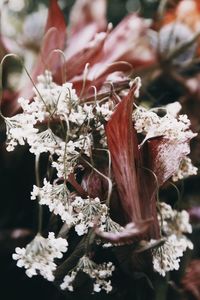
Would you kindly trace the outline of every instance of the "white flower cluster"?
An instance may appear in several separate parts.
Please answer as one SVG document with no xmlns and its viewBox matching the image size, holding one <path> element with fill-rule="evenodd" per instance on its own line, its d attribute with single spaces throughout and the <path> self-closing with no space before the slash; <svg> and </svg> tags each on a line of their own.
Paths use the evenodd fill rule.
<svg viewBox="0 0 200 300">
<path fill-rule="evenodd" d="M 72 211 L 73 209 L 71 205 L 70 204 L 71 199 L 70 197 L 70 193 L 67 188 L 65 184 L 55 184 L 53 185 L 45 179 L 44 180 L 44 184 L 42 188 L 36 187 L 38 186 L 33 186 L 33 190 L 31 194 L 31 200 L 35 200 L 38 196 L 40 205 L 47 205 L 50 211 L 54 213 L 56 215 L 60 215 L 61 219 L 69 226 L 70 226 L 75 222 Z"/>
<path fill-rule="evenodd" d="M 72 291 L 74 290 L 73 285 L 73 283 L 77 275 L 77 273 L 81 271 L 85 273 L 94 281 L 93 286 L 93 292 L 100 292 L 101 290 L 105 290 L 107 294 L 108 293 L 112 291 L 112 288 L 111 281 L 106 279 L 112 276 L 112 272 L 113 272 L 115 268 L 113 264 L 110 262 L 101 264 L 97 264 L 93 261 L 87 256 L 85 254 L 79 261 L 76 267 L 64 277 L 63 282 L 60 286 L 62 290 L 68 289 L 66 290 Z"/>
<path fill-rule="evenodd" d="M 161 274 L 164 277 L 168 271 L 174 270 L 178 270 L 180 261 L 180 257 L 182 257 L 187 248 L 193 249 L 193 245 L 191 241 L 183 233 L 192 233 L 192 227 L 189 221 L 189 214 L 184 210 L 181 211 L 173 210 L 169 204 L 163 203 L 159 203 L 159 210 L 160 213 L 159 218 L 159 222 L 163 233 L 166 238 L 164 245 L 156 249 L 152 249 L 153 259 L 153 264 L 154 270 Z M 151 239 L 150 245 L 156 241 L 152 240 Z"/>
<path fill-rule="evenodd" d="M 157 110 L 148 110 L 143 107 L 139 107 L 133 111 L 133 119 L 135 128 L 137 132 L 145 135 L 145 140 L 154 137 L 159 136 L 163 136 L 171 140 L 188 140 L 192 138 L 197 135 L 190 130 L 190 121 L 186 115 L 181 115 L 175 116 L 171 105 L 169 108 L 165 107 L 166 114 L 161 118 L 155 111 Z M 177 106 L 176 101 L 174 105 Z M 177 112 L 177 108 L 175 106 L 176 112 Z"/>
<path fill-rule="evenodd" d="M 159 108 L 155 109 L 149 110 L 143 107 L 139 107 L 133 111 L 133 118 L 134 126 L 137 132 L 142 134 L 145 136 L 143 140 L 141 145 L 150 138 L 155 137 L 162 136 L 168 139 L 169 143 L 173 143 L 177 141 L 184 142 L 188 141 L 197 135 L 190 130 L 190 121 L 186 115 L 178 114 L 182 106 L 177 102 L 173 102 L 160 110 L 164 110 L 165 115 L 161 117 L 155 112 L 159 112 Z M 189 157 L 185 156 L 182 160 L 180 164 L 179 168 L 173 176 L 172 179 L 174 181 L 185 178 L 191 175 L 197 175 L 197 168 L 193 166 L 191 161 Z"/>
<path fill-rule="evenodd" d="M 160 203 L 159 204 L 159 212 L 158 219 L 161 227 L 164 233 L 164 234 L 168 235 L 172 234 L 176 234 L 177 237 L 181 236 L 185 233 L 192 233 L 192 227 L 190 223 L 189 222 L 189 215 L 187 211 L 186 210 L 178 211 L 174 209 L 168 204 L 162 202 Z"/>
<path fill-rule="evenodd" d="M 189 176 L 193 175 L 197 175 L 198 168 L 193 165 L 191 159 L 187 156 L 183 158 L 180 163 L 179 168 L 176 172 L 172 177 L 172 180 L 176 182 L 177 181 L 188 177 Z"/>
<path fill-rule="evenodd" d="M 25 145 L 25 143 L 28 137 L 31 137 L 36 135 L 38 131 L 38 129 L 34 128 L 35 122 L 35 120 L 33 116 L 29 115 L 27 115 L 22 118 L 20 114 L 17 115 L 10 118 L 9 117 L 5 118 L 6 127 L 7 141 L 7 151 L 13 151 L 18 144 L 21 145 Z"/>
<path fill-rule="evenodd" d="M 183 255 L 183 252 L 186 250 L 187 246 L 184 239 L 177 239 L 176 235 L 170 235 L 166 240 L 163 246 L 160 247 L 152 250 L 153 258 L 153 266 L 154 270 L 164 277 L 168 271 L 177 270 L 179 269 L 180 257 L 184 256 Z M 156 240 L 151 240 L 149 245 L 153 245 L 155 241 Z"/>
<path fill-rule="evenodd" d="M 32 102 L 22 98 L 18 100 L 24 112 L 10 118 L 5 118 L 7 129 L 7 151 L 13 151 L 17 144 L 23 145 L 27 142 L 30 147 L 30 151 L 36 155 L 47 152 L 51 155 L 53 160 L 52 165 L 57 171 L 57 176 L 66 178 L 73 171 L 78 158 L 82 153 L 90 157 L 93 145 L 93 131 L 99 131 L 101 137 L 104 135 L 103 123 L 109 119 L 113 110 L 113 106 L 111 102 L 106 102 L 91 104 L 81 103 L 71 83 L 66 83 L 62 85 L 58 85 L 52 81 L 52 76 L 49 71 L 45 71 L 44 75 L 38 76 L 38 83 L 34 89 L 35 96 Z"/>
<path fill-rule="evenodd" d="M 76 223 L 75 230 L 79 236 L 87 233 L 89 228 L 93 227 L 97 225 L 106 219 L 106 215 L 108 212 L 107 206 L 105 204 L 101 204 L 101 203 L 99 198 L 92 199 L 88 197 L 87 199 L 83 199 L 80 197 L 76 197 L 74 202 L 72 204 L 74 209 L 77 214 L 76 219 Z"/>
<path fill-rule="evenodd" d="M 89 198 L 84 199 L 81 197 L 72 195 L 67 188 L 66 184 L 52 184 L 45 179 L 44 180 L 44 185 L 40 188 L 36 186 L 33 186 L 33 190 L 31 194 L 31 199 L 35 200 L 38 196 L 40 205 L 47 205 L 50 211 L 54 213 L 55 215 L 59 215 L 64 222 L 70 227 L 75 225 L 75 230 L 79 236 L 86 234 L 88 231 L 88 229 L 98 225 L 102 231 L 106 231 L 107 232 L 112 231 L 116 232 L 121 228 L 118 224 L 111 220 L 108 214 L 108 209 L 106 205 L 101 203 L 99 198 Z"/>
<path fill-rule="evenodd" d="M 57 258 L 62 258 L 63 254 L 67 251 L 68 244 L 66 240 L 62 238 L 55 238 L 54 232 L 50 232 L 47 239 L 43 237 L 39 234 L 37 234 L 33 241 L 26 246 L 26 248 L 20 248 L 18 247 L 14 250 L 17 252 L 12 255 L 13 259 L 17 261 L 17 267 L 25 267 L 27 276 L 31 277 L 39 274 L 48 280 L 53 282 L 54 278 L 53 272 L 56 270 L 56 265 L 53 260 Z"/>
</svg>

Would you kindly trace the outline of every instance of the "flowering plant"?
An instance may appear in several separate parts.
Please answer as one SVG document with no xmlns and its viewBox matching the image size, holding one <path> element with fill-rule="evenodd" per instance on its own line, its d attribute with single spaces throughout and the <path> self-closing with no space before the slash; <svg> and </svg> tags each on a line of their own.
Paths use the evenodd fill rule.
<svg viewBox="0 0 200 300">
<path fill-rule="evenodd" d="M 193 249 L 193 244 L 187 236 L 192 230 L 187 211 L 174 209 L 169 204 L 159 201 L 158 191 L 168 180 L 177 181 L 198 173 L 188 156 L 190 152 L 190 140 L 197 135 L 191 129 L 191 123 L 186 115 L 180 113 L 181 105 L 177 102 L 161 107 L 149 109 L 137 104 L 141 83 L 140 77 L 132 78 L 128 77 L 126 71 L 127 63 L 117 62 L 127 52 L 111 53 L 108 48 L 112 40 L 118 39 L 119 31 L 132 25 L 130 21 L 141 22 L 136 16 L 130 16 L 114 32 L 101 32 L 83 50 L 72 55 L 70 45 L 66 53 L 69 70 L 62 79 L 60 75 L 63 65 L 56 58 L 48 69 L 41 65 L 45 51 L 52 52 L 55 44 L 64 49 L 64 20 L 56 1 L 52 0 L 46 28 L 48 34 L 37 64 L 31 75 L 36 84 L 28 85 L 18 94 L 18 102 L 13 101 L 8 110 L 11 114 L 7 117 L 1 112 L 1 121 L 6 127 L 6 149 L 10 153 L 20 146 L 28 146 L 35 159 L 35 180 L 30 197 L 34 202 L 38 201 L 38 230 L 32 241 L 22 248 L 17 247 L 12 258 L 17 261 L 17 266 L 25 268 L 29 277 L 40 275 L 49 281 L 53 281 L 57 287 L 66 293 L 80 290 L 85 283 L 89 293 L 105 292 L 114 294 L 117 288 L 115 280 L 120 271 L 149 278 L 153 281 L 156 272 L 164 277 L 171 271 L 179 269 L 181 256 L 188 249 Z M 79 38 L 80 27 L 74 25 L 70 42 Z M 48 226 L 42 219 L 45 205 L 51 214 Z M 59 30 L 58 41 L 54 32 L 50 30 L 53 24 Z M 123 262 L 126 254 L 129 268 Z M 104 89 L 108 81 L 112 89 Z M 46 164 L 41 173 L 41 165 L 44 160 Z M 86 64 L 90 61 L 91 65 L 89 70 Z M 132 56 L 129 63 L 135 64 Z M 113 62 L 108 67 L 104 62 Z M 155 55 L 150 52 L 151 60 Z M 18 114 L 11 115 L 18 110 Z M 103 54 L 99 53 L 104 48 Z"/>
</svg>

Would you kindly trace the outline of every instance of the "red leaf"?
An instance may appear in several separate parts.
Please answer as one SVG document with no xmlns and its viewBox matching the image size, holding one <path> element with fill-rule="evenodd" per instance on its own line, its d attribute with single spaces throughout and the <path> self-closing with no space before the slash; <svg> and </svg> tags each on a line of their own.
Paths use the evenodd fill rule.
<svg viewBox="0 0 200 300">
<path fill-rule="evenodd" d="M 179 166 L 181 159 L 190 152 L 189 141 L 188 139 L 184 140 L 179 140 L 175 141 L 175 140 L 172 141 L 166 138 L 162 137 L 157 137 L 147 141 L 148 147 L 148 154 L 149 160 L 146 165 L 151 171 L 155 173 L 159 185 L 161 185 L 173 175 L 177 170 Z"/>
<path fill-rule="evenodd" d="M 141 213 L 139 196 L 137 174 L 135 161 L 138 157 L 138 149 L 137 151 L 138 144 L 136 135 L 133 127 L 132 120 L 133 98 L 135 87 L 132 87 L 129 93 L 122 101 L 117 107 L 111 118 L 108 122 L 106 128 L 106 133 L 107 137 L 108 147 L 110 151 L 112 160 L 112 168 L 119 195 L 121 202 L 126 218 L 128 222 L 132 221 L 135 223 L 141 221 Z"/>
<path fill-rule="evenodd" d="M 109 35 L 105 42 L 104 48 L 98 61 L 99 65 L 104 65 L 106 69 L 108 65 L 118 61 L 125 61 L 131 64 L 135 68 L 139 66 L 146 66 L 151 64 L 155 61 L 156 57 L 154 52 L 147 38 L 144 38 L 146 34 L 148 28 L 144 21 L 135 14 L 132 14 L 123 19 L 123 20 Z M 100 67 L 98 71 L 95 68 L 95 72 L 97 77 L 101 76 L 104 72 L 104 68 Z"/>
<path fill-rule="evenodd" d="M 196 300 L 200 299 L 200 260 L 198 259 L 193 259 L 190 263 L 186 270 L 186 272 L 183 278 L 181 283 L 182 283 L 183 290 L 193 298 L 187 298 L 190 299 L 196 299 Z"/>
<path fill-rule="evenodd" d="M 77 0 L 71 11 L 70 15 L 70 19 L 71 29 L 72 34 L 79 32 L 84 27 L 91 23 L 96 23 L 100 29 L 104 28 L 106 23 L 105 14 L 106 16 L 106 1 L 104 0 L 94 0 L 96 1 L 90 0 Z"/>
<path fill-rule="evenodd" d="M 112 161 L 112 168 L 116 185 L 119 195 L 121 205 L 126 218 L 126 221 L 131 222 L 136 224 L 144 222 L 144 226 L 148 220 L 152 220 L 151 224 L 148 224 L 149 229 L 146 235 L 146 238 L 159 238 L 159 226 L 157 218 L 156 201 L 156 196 L 155 192 L 157 187 L 154 176 L 145 169 L 143 167 L 143 158 L 138 149 L 138 143 L 136 133 L 132 125 L 133 96 L 135 87 L 132 87 L 128 95 L 121 102 L 117 107 L 106 127 L 106 132 L 109 150 L 110 150 Z"/>
<path fill-rule="evenodd" d="M 64 16 L 58 5 L 57 0 L 51 0 L 49 10 L 47 21 L 45 29 L 45 34 L 42 47 L 40 52 L 40 56 L 34 69 L 31 74 L 31 76 L 34 81 L 36 80 L 38 75 L 44 72 L 47 67 L 53 72 L 54 72 L 60 63 L 61 59 L 59 55 L 55 55 L 53 61 L 51 56 L 53 50 L 58 49 L 63 50 L 65 45 L 66 39 L 66 25 L 65 21 Z M 50 61 L 51 59 L 51 63 L 50 65 Z"/>
<path fill-rule="evenodd" d="M 85 47 L 70 58 L 68 59 L 67 60 L 65 64 L 67 72 L 66 73 L 67 81 L 75 76 L 82 74 L 87 63 L 88 63 L 88 61 L 91 66 L 101 52 L 107 35 L 106 33 L 102 33 L 98 35 L 97 35 L 93 40 L 88 43 Z M 58 82 L 59 74 L 61 74 L 61 70 L 58 70 L 55 77 Z"/>
<path fill-rule="evenodd" d="M 36 82 L 37 76 L 44 72 L 47 67 L 53 72 L 56 70 L 62 59 L 58 54 L 53 55 L 53 50 L 58 49 L 63 50 L 65 45 L 66 37 L 66 26 L 64 16 L 58 5 L 57 0 L 51 0 L 48 15 L 47 21 L 45 29 L 45 34 L 42 47 L 37 61 L 35 66 L 30 75 L 33 81 Z M 29 80 L 19 93 L 18 97 L 24 97 L 29 99 L 33 97 L 33 85 Z M 14 114 L 18 111 L 20 107 L 16 99 L 12 103 L 12 107 L 9 108 L 10 114 Z M 52 60 L 52 55 L 54 56 Z"/>
<path fill-rule="evenodd" d="M 91 198 L 95 198 L 97 197 L 102 200 L 105 200 L 107 195 L 108 184 L 104 178 L 95 172 L 88 169 L 89 170 L 85 170 L 85 175 L 84 173 L 83 179 L 81 183 L 82 188 L 86 191 Z M 102 173 L 102 170 L 101 171 Z"/>
<path fill-rule="evenodd" d="M 71 36 L 69 36 L 67 43 L 67 47 L 65 51 L 65 53 L 66 59 L 70 59 L 71 57 L 84 49 L 93 38 L 94 40 L 95 34 L 99 32 L 98 25 L 95 23 L 90 23 L 85 27 L 81 28 L 81 30 Z"/>
</svg>

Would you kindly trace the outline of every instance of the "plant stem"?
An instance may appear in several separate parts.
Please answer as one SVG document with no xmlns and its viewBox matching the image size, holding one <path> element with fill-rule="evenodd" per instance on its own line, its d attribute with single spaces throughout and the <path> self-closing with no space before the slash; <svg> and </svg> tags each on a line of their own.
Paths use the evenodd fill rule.
<svg viewBox="0 0 200 300">
<path fill-rule="evenodd" d="M 37 198 L 38 200 L 38 233 L 41 233 L 42 229 L 42 215 L 43 217 L 42 210 L 42 205 L 40 205 L 40 198 L 39 194 Z M 35 170 L 36 184 L 39 188 L 40 187 L 40 183 L 39 166 L 39 162 L 40 154 L 39 154 L 35 156 Z"/>
</svg>

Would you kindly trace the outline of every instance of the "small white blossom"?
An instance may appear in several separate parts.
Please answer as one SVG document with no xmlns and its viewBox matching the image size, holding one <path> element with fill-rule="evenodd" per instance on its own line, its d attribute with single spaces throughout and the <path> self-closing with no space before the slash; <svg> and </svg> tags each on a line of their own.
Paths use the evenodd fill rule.
<svg viewBox="0 0 200 300">
<path fill-rule="evenodd" d="M 189 222 L 189 215 L 187 211 L 183 210 L 181 211 L 173 210 L 170 205 L 167 204 L 163 202 L 159 204 L 159 212 L 158 219 L 161 227 L 164 233 L 168 235 L 175 234 L 177 235 L 175 236 L 181 236 L 181 238 L 184 233 L 192 233 L 192 227 L 190 223 Z"/>
<path fill-rule="evenodd" d="M 145 139 L 143 142 L 148 139 L 154 137 L 159 136 L 163 136 L 171 140 L 184 140 L 192 138 L 197 135 L 190 130 L 190 121 L 186 115 L 180 115 L 177 117 L 170 113 L 170 110 L 166 108 L 166 113 L 164 117 L 160 117 L 152 110 L 148 110 L 142 107 L 138 107 L 133 113 L 133 119 L 135 128 L 137 132 L 145 135 Z"/>
<path fill-rule="evenodd" d="M 180 102 L 177 101 L 166 105 L 166 109 L 168 113 L 169 114 L 175 117 L 177 117 L 177 116 L 180 111 L 182 107 L 180 103 Z"/>
<path fill-rule="evenodd" d="M 48 152 L 52 154 L 54 154 L 59 147 L 60 143 L 62 143 L 62 139 L 61 139 L 54 134 L 50 128 L 49 128 L 46 130 L 41 132 L 34 135 L 31 135 L 27 137 L 28 144 L 32 147 L 30 147 L 30 152 L 35 154 L 36 155 L 44 152 Z"/>
<path fill-rule="evenodd" d="M 36 186 L 33 187 L 33 190 L 31 194 L 31 199 L 34 200 L 38 197 L 39 197 L 39 201 L 40 205 L 47 205 L 50 211 L 54 213 L 56 215 L 60 215 L 61 219 L 67 223 L 70 227 L 75 221 L 75 220 L 73 216 L 73 208 L 70 203 L 71 200 L 69 191 L 68 191 L 66 186 L 63 182 L 63 184 L 55 184 L 53 185 L 45 179 L 44 178 L 44 183 L 43 187 L 39 188 Z"/>
<path fill-rule="evenodd" d="M 112 274 L 115 268 L 113 264 L 110 262 L 101 264 L 97 264 L 88 257 L 85 254 L 79 261 L 76 267 L 64 277 L 63 282 L 60 286 L 62 290 L 63 289 L 68 289 L 69 291 L 73 291 L 73 287 L 72 284 L 75 279 L 78 272 L 81 271 L 85 273 L 94 281 L 93 286 L 93 292 L 100 292 L 101 290 L 105 290 L 107 294 L 108 293 L 112 290 L 111 280 L 106 280 L 113 275 Z"/>
<path fill-rule="evenodd" d="M 78 100 L 78 98 L 75 91 L 72 87 L 72 83 L 65 83 L 62 85 L 58 85 L 52 81 L 52 74 L 48 71 L 46 70 L 44 74 L 45 75 L 42 75 L 38 76 L 38 84 L 36 85 L 36 89 L 34 89 L 36 95 L 34 98 L 34 103 L 40 104 L 40 110 L 45 112 L 46 117 L 51 115 L 49 114 L 54 114 L 63 118 L 63 116 L 68 115 L 73 106 Z M 31 108 L 32 104 L 31 102 L 30 106 Z M 37 116 L 37 111 L 35 111 L 35 112 Z M 34 104 L 33 107 L 34 109 Z"/>
<path fill-rule="evenodd" d="M 192 175 L 197 175 L 198 168 L 193 165 L 191 159 L 189 157 L 185 156 L 181 161 L 178 169 L 174 175 L 173 173 L 172 180 L 175 181 L 181 180 L 188 177 Z"/>
<path fill-rule="evenodd" d="M 75 230 L 79 236 L 87 233 L 89 228 L 94 226 L 95 225 L 99 224 L 99 220 L 107 213 L 107 207 L 105 204 L 101 204 L 99 198 L 97 198 L 93 199 L 88 197 L 87 199 L 83 199 L 83 202 L 84 200 L 80 211 L 80 206 L 75 197 L 75 201 L 72 204 L 74 208 L 74 209 L 77 213 Z"/>
<path fill-rule="evenodd" d="M 58 178 L 67 178 L 69 174 L 73 172 L 74 170 L 74 166 L 75 166 L 77 162 L 77 158 L 79 157 L 79 153 L 76 149 L 76 143 L 70 140 L 69 142 L 65 143 L 66 142 L 61 142 L 58 149 L 55 150 L 55 154 L 56 153 L 58 157 L 57 160 L 52 162 L 52 167 L 56 168 Z"/>
<path fill-rule="evenodd" d="M 5 118 L 5 120 L 7 131 L 6 130 L 7 138 L 7 151 L 13 151 L 15 147 L 19 144 L 20 145 L 25 145 L 25 141 L 26 142 L 28 137 L 33 136 L 37 133 L 38 129 L 34 128 L 35 120 L 33 116 L 27 115 L 19 114 L 10 118 Z"/>
<path fill-rule="evenodd" d="M 63 290 L 67 289 L 68 291 L 72 292 L 74 289 L 72 284 L 77 274 L 77 273 L 73 271 L 69 274 L 71 275 L 66 275 L 64 278 L 63 282 L 60 286 L 61 289 Z"/>
<path fill-rule="evenodd" d="M 183 233 L 192 233 L 192 227 L 189 221 L 189 214 L 184 210 L 181 211 L 173 210 L 170 205 L 164 203 L 159 203 L 159 212 L 158 219 L 163 233 L 166 239 L 164 245 L 156 249 L 152 249 L 153 260 L 153 264 L 154 270 L 161 274 L 164 277 L 168 271 L 174 270 L 178 270 L 180 261 L 180 257 L 182 257 L 184 252 L 188 249 L 193 249 L 193 245 L 191 241 Z M 152 240 L 151 239 L 150 245 L 156 241 Z"/>
<path fill-rule="evenodd" d="M 56 265 L 53 260 L 57 258 L 62 258 L 63 254 L 67 251 L 68 244 L 66 240 L 62 238 L 55 238 L 54 232 L 50 232 L 47 239 L 43 237 L 39 234 L 37 234 L 33 241 L 26 246 L 26 248 L 20 248 L 18 247 L 14 250 L 17 252 L 12 255 L 13 259 L 17 261 L 17 267 L 25 267 L 27 276 L 31 277 L 38 274 L 42 275 L 45 278 L 50 281 L 54 281 L 54 277 L 53 273 L 56 269 Z"/>
<path fill-rule="evenodd" d="M 98 102 L 95 107 L 96 111 L 96 114 L 102 117 L 103 117 L 104 120 L 108 121 L 110 118 L 113 112 L 113 108 L 114 108 L 112 104 L 110 102 L 106 102 L 106 103 L 101 104 L 101 106 Z"/>
<path fill-rule="evenodd" d="M 183 252 L 186 250 L 187 246 L 184 239 L 179 239 L 179 241 L 175 235 L 170 235 L 166 240 L 163 246 L 160 247 L 152 250 L 153 258 L 153 264 L 154 270 L 158 272 L 160 275 L 165 276 L 167 272 L 174 270 L 178 270 L 179 269 L 180 259 L 183 255 Z M 151 239 L 150 244 L 155 242 L 156 241 Z"/>
</svg>

